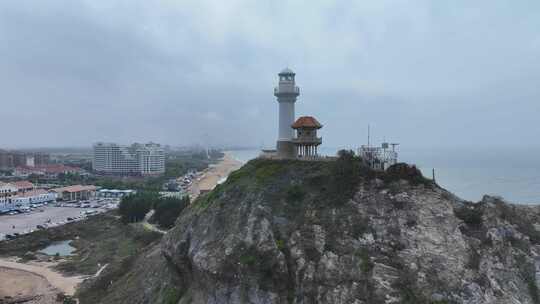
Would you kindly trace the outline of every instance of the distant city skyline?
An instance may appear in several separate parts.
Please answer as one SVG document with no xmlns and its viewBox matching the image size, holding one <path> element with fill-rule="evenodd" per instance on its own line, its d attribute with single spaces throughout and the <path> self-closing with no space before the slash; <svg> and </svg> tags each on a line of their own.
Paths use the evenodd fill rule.
<svg viewBox="0 0 540 304">
<path fill-rule="evenodd" d="M 297 73 L 296 80 L 302 90 L 296 110 L 299 116 L 308 112 L 326 125 L 322 132 L 325 147 L 355 147 L 365 143 L 368 123 L 375 143 L 385 139 L 402 143 L 404 147 L 539 147 L 540 77 L 540 2 L 474 1 L 376 1 L 302 2 L 271 3 L 196 1 L 168 1 L 64 0 L 44 1 L 31 0 L 0 2 L 0 127 L 2 134 L 0 149 L 40 147 L 89 147 L 97 141 L 125 143 L 153 141 L 174 146 L 203 145 L 271 147 L 275 144 L 277 109 L 273 93 L 276 73 L 288 65 Z"/>
</svg>

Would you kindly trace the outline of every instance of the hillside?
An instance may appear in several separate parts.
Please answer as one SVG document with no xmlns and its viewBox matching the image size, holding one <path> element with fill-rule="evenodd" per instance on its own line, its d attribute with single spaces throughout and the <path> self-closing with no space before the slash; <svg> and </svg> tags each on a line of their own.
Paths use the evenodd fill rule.
<svg viewBox="0 0 540 304">
<path fill-rule="evenodd" d="M 438 303 L 540 303 L 535 272 L 535 258 L 540 247 L 540 234 L 534 226 L 538 223 L 539 208 L 511 205 L 490 196 L 475 204 L 463 201 L 423 177 L 415 168 L 400 163 L 384 174 L 377 174 L 361 166 L 358 160 L 345 158 L 334 162 L 313 162 L 254 160 L 232 174 L 226 182 L 207 195 L 200 198 L 182 213 L 175 226 L 160 242 L 139 256 L 128 273 L 106 287 L 95 282 L 87 282 L 84 287 L 85 294 L 100 294 L 91 301 L 105 303 L 215 303 L 357 303 Z"/>
</svg>

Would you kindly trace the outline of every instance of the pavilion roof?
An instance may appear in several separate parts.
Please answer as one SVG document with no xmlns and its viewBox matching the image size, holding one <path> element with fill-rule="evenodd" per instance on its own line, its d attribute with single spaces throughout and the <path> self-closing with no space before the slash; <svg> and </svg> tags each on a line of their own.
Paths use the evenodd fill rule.
<svg viewBox="0 0 540 304">
<path fill-rule="evenodd" d="M 294 124 L 292 126 L 293 129 L 304 128 L 314 128 L 318 129 L 322 128 L 322 126 L 314 117 L 310 116 L 303 116 L 299 118 L 298 118 Z"/>
</svg>

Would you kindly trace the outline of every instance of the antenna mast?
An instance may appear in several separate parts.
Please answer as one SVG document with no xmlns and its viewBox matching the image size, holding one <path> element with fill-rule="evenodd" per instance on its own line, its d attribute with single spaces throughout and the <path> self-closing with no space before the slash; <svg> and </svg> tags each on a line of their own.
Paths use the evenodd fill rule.
<svg viewBox="0 0 540 304">
<path fill-rule="evenodd" d="M 370 126 L 368 123 L 368 147 L 370 147 Z"/>
</svg>

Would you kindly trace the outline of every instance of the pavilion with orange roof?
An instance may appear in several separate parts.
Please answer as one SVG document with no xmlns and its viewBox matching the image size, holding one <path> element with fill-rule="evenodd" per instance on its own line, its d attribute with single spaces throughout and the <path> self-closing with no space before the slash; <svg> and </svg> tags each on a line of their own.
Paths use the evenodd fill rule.
<svg viewBox="0 0 540 304">
<path fill-rule="evenodd" d="M 309 159 L 318 158 L 318 146 L 322 144 L 322 138 L 317 136 L 317 130 L 322 128 L 322 124 L 319 123 L 315 117 L 309 116 L 303 116 L 298 118 L 295 123 L 291 126 L 296 132 L 296 137 L 292 141 L 296 148 L 297 158 L 304 159 Z"/>
</svg>

